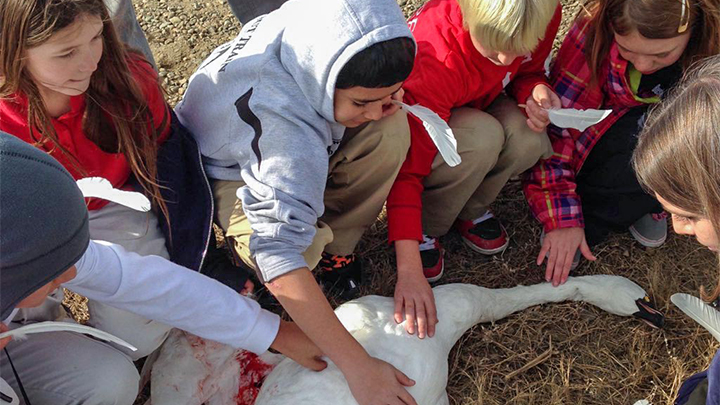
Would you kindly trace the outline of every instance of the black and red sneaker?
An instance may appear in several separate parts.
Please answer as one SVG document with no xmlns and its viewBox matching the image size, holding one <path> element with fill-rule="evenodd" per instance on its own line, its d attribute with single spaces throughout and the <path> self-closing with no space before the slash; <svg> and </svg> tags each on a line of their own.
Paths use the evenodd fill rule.
<svg viewBox="0 0 720 405">
<path fill-rule="evenodd" d="M 338 293 L 343 300 L 350 300 L 358 297 L 360 291 L 359 288 L 362 282 L 362 267 L 361 262 L 355 254 L 345 256 L 337 255 L 333 255 L 323 252 L 321 259 L 317 267 L 319 271 L 318 276 L 326 292 L 334 293 Z"/>
<path fill-rule="evenodd" d="M 503 252 L 509 244 L 509 242 L 506 231 L 500 222 L 489 210 L 483 216 L 471 221 L 467 221 L 458 219 L 454 224 L 460 233 L 464 242 L 473 250 L 479 253 L 487 255 L 491 255 Z"/>
<path fill-rule="evenodd" d="M 444 272 L 444 251 L 437 238 L 435 238 L 423 235 L 423 242 L 419 245 L 421 259 L 423 268 L 423 272 L 428 282 L 434 282 L 439 280 L 442 276 Z"/>
</svg>

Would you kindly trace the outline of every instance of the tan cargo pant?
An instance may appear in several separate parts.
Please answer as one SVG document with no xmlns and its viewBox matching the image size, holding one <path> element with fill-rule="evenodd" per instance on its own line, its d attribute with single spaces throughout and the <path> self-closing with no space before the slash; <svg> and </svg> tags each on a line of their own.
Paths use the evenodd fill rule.
<svg viewBox="0 0 720 405">
<path fill-rule="evenodd" d="M 552 146 L 546 133 L 536 133 L 527 126 L 526 117 L 517 106 L 514 99 L 501 94 L 486 111 L 465 107 L 454 109 L 449 122 L 457 140 L 459 153 L 463 162 L 455 167 L 449 167 L 438 153 L 433 163 L 431 174 L 425 178 L 422 200 L 423 208 L 422 220 L 424 233 L 433 236 L 440 236 L 446 234 L 456 219 L 472 220 L 481 216 L 495 199 L 510 178 L 523 172 L 535 165 L 539 159 L 549 157 L 552 153 Z"/>
<path fill-rule="evenodd" d="M 324 197 L 325 212 L 316 225 L 317 232 L 312 243 L 303 255 L 310 269 L 314 268 L 320 260 L 322 251 L 336 255 L 348 255 L 352 253 L 366 229 L 376 221 L 407 153 L 410 141 L 406 114 L 402 110 L 390 116 L 359 129 L 348 129 L 337 151 L 329 160 L 329 173 Z M 249 246 L 252 230 L 236 193 L 237 189 L 245 185 L 242 181 L 217 181 L 212 184 L 216 207 L 216 222 L 221 226 L 232 245 L 238 258 L 257 271 Z"/>
</svg>

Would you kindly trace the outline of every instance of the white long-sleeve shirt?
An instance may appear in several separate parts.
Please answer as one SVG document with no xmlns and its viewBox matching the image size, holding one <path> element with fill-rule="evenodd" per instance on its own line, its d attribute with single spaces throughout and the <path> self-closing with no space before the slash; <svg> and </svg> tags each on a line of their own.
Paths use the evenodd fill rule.
<svg viewBox="0 0 720 405">
<path fill-rule="evenodd" d="M 280 317 L 260 308 L 258 303 L 240 295 L 228 287 L 214 280 L 157 256 L 142 256 L 125 250 L 119 245 L 101 241 L 91 241 L 86 252 L 76 265 L 78 275 L 63 286 L 90 299 L 104 303 L 189 332 L 201 337 L 260 354 L 266 351 L 274 340 L 279 329 Z"/>
</svg>

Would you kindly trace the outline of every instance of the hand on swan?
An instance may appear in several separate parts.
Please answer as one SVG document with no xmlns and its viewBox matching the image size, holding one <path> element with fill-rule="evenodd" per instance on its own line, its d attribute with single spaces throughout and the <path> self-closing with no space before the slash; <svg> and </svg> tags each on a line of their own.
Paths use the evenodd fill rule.
<svg viewBox="0 0 720 405">
<path fill-rule="evenodd" d="M 357 362 L 353 373 L 345 374 L 352 395 L 360 405 L 417 405 L 416 401 L 404 387 L 414 386 L 415 382 L 389 363 L 373 357 L 367 356 L 364 361 Z"/>
<path fill-rule="evenodd" d="M 314 344 L 296 324 L 291 322 L 281 321 L 277 336 L 271 345 L 272 348 L 280 352 L 306 368 L 316 371 L 322 371 L 327 367 L 327 363 L 321 359 L 323 355 L 322 351 Z"/>
<path fill-rule="evenodd" d="M 410 334 L 414 334 L 416 329 L 420 340 L 426 336 L 433 337 L 435 333 L 435 326 L 438 322 L 436 306 L 433 292 L 423 272 L 417 241 L 400 240 L 395 243 L 398 267 L 398 274 L 394 297 L 395 306 L 394 313 L 394 319 L 398 324 L 406 320 L 405 329 Z"/>
<path fill-rule="evenodd" d="M 566 282 L 571 268 L 575 253 L 579 249 L 583 256 L 592 262 L 597 259 L 591 252 L 586 240 L 583 228 L 574 227 L 572 228 L 556 229 L 545 235 L 540 252 L 537 258 L 537 265 L 540 266 L 547 256 L 547 262 L 545 280 L 557 286 Z"/>
</svg>

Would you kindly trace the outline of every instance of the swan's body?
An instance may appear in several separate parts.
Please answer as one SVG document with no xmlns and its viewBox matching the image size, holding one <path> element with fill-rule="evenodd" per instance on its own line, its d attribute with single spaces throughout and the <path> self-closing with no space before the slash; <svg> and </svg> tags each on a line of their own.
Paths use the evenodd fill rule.
<svg viewBox="0 0 720 405">
<path fill-rule="evenodd" d="M 371 355 L 387 361 L 416 381 L 415 385 L 408 389 L 419 405 L 449 404 L 446 391 L 449 352 L 461 335 L 474 324 L 499 320 L 515 312 L 538 304 L 571 300 L 588 302 L 614 314 L 628 316 L 639 312 L 635 300 L 646 297 L 642 288 L 624 277 L 599 275 L 571 278 L 563 285 L 554 288 L 548 283 L 504 289 L 489 289 L 468 284 L 450 284 L 433 288 L 440 322 L 433 338 L 420 339 L 405 332 L 403 324 L 396 324 L 393 319 L 394 303 L 392 298 L 373 296 L 362 297 L 338 307 L 335 312 L 343 324 Z M 327 369 L 318 373 L 306 369 L 286 358 L 267 376 L 255 405 L 311 404 L 316 405 L 356 405 L 342 374 L 331 361 Z"/>
<path fill-rule="evenodd" d="M 448 366 L 447 357 L 454 344 L 467 329 L 478 323 L 495 321 L 521 310 L 538 304 L 571 300 L 588 302 L 614 314 L 628 316 L 639 312 L 636 301 L 647 295 L 642 288 L 624 277 L 599 275 L 571 278 L 563 285 L 554 288 L 548 283 L 504 289 L 490 289 L 468 284 L 450 284 L 433 288 L 439 320 L 434 338 L 420 339 L 406 332 L 403 324 L 396 324 L 393 319 L 394 303 L 392 297 L 366 296 L 341 305 L 335 312 L 342 323 L 372 356 L 388 361 L 417 382 L 409 391 L 420 405 L 448 405 L 446 391 Z M 153 369 L 152 388 L 152 405 L 228 405 L 245 404 L 247 398 L 238 398 L 238 386 L 249 384 L 245 368 L 236 362 L 239 351 L 176 331 L 164 346 L 160 358 Z M 321 372 L 313 372 L 288 359 L 283 359 L 267 377 L 257 398 L 257 405 L 311 404 L 316 405 L 356 405 L 344 377 L 332 362 L 328 362 L 328 368 Z"/>
<path fill-rule="evenodd" d="M 258 393 L 258 386 L 274 367 L 284 356 L 273 354 L 268 352 L 259 357 L 252 353 L 215 342 L 209 341 L 177 329 L 172 331 L 164 344 L 157 360 L 152 369 L 151 405 L 252 405 Z"/>
</svg>

